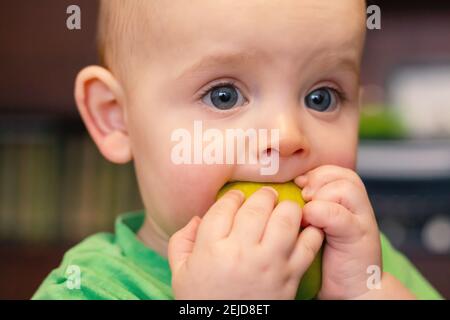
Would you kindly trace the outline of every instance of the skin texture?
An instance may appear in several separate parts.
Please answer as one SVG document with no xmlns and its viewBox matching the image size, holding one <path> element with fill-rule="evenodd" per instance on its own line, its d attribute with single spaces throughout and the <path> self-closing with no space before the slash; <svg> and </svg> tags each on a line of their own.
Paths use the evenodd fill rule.
<svg viewBox="0 0 450 320">
<path fill-rule="evenodd" d="M 359 109 L 359 69 L 364 39 L 364 1 L 287 0 L 283 1 L 178 0 L 174 1 L 156 1 L 149 7 L 142 8 L 143 15 L 149 10 L 162 13 L 164 18 L 155 19 L 150 29 L 135 37 L 146 43 L 135 57 L 126 57 L 129 68 L 127 77 L 116 76 L 113 70 L 91 65 L 80 72 L 76 81 L 75 95 L 80 114 L 101 153 L 112 162 L 123 163 L 133 160 L 146 212 L 146 220 L 138 235 L 144 243 L 169 259 L 172 268 L 174 296 L 179 299 L 212 298 L 269 298 L 292 299 L 301 277 L 326 237 L 323 286 L 319 298 L 356 298 L 367 293 L 365 268 L 370 264 L 382 265 L 377 225 L 364 186 L 355 173 Z M 278 149 L 269 148 L 280 155 L 279 172 L 272 176 L 259 176 L 259 165 L 175 165 L 170 157 L 172 147 L 171 132 L 183 127 L 192 133 L 194 120 L 202 120 L 204 129 L 214 128 L 223 132 L 229 128 L 279 129 L 280 137 Z M 231 192 L 216 202 L 215 197 L 220 188 L 229 181 L 287 182 L 301 175 L 306 176 L 296 180 L 312 201 L 302 210 L 292 202 L 282 202 L 274 209 L 274 189 L 261 189 L 244 203 L 239 194 Z M 246 103 L 224 112 L 206 104 L 201 94 L 204 88 L 231 79 Z M 303 98 L 313 90 L 325 86 L 343 92 L 345 99 L 337 98 L 336 108 L 331 111 L 321 112 L 307 108 Z M 310 225 L 299 237 L 299 223 Z"/>
</svg>

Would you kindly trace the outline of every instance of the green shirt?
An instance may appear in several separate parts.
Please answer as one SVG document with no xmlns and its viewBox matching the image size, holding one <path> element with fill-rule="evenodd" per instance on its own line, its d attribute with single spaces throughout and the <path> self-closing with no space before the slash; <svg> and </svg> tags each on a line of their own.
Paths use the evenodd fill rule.
<svg viewBox="0 0 450 320">
<path fill-rule="evenodd" d="M 32 299 L 174 299 L 171 287 L 171 273 L 167 259 L 147 247 L 137 239 L 136 234 L 145 219 L 142 211 L 125 214 L 118 217 L 115 224 L 115 234 L 101 233 L 89 237 L 71 249 L 66 253 L 60 266 L 49 274 L 37 291 Z M 386 238 L 382 234 L 382 253 L 384 270 L 395 276 L 420 299 L 443 299 L 403 255 L 394 249 Z"/>
</svg>

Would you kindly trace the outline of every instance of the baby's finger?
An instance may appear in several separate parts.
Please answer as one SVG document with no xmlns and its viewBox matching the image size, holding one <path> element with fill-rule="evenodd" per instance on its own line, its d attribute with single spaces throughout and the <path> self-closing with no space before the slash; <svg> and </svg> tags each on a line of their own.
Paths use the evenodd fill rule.
<svg viewBox="0 0 450 320">
<path fill-rule="evenodd" d="M 351 213 L 348 209 L 341 205 L 334 202 L 319 200 L 314 200 L 305 204 L 303 208 L 303 219 L 307 221 L 308 224 L 323 229 L 327 236 L 342 238 L 342 237 L 350 238 L 354 235 L 355 229 L 351 227 L 359 223 L 359 222 L 354 214 Z"/>
<path fill-rule="evenodd" d="M 324 238 L 324 234 L 322 230 L 313 226 L 309 226 L 301 231 L 301 232 L 296 243 L 296 245 L 290 257 L 289 262 L 292 267 L 292 270 L 297 270 L 299 278 L 303 275 L 312 263 L 319 251 L 322 246 Z"/>
<path fill-rule="evenodd" d="M 186 226 L 174 233 L 170 239 L 168 246 L 168 258 L 172 272 L 175 273 L 182 265 L 186 260 L 193 250 L 196 239 L 197 232 L 201 219 L 197 216 L 191 219 L 191 220 Z"/>
<path fill-rule="evenodd" d="M 347 180 L 342 179 L 340 180 L 336 180 L 324 185 L 315 192 L 312 196 L 312 200 L 321 200 L 335 202 L 340 204 L 347 208 L 351 212 L 356 214 L 366 212 L 365 208 L 370 201 L 369 200 L 366 192 L 359 187 Z"/>
<path fill-rule="evenodd" d="M 202 223 L 199 227 L 197 238 L 200 246 L 204 244 L 219 240 L 228 236 L 236 213 L 244 201 L 245 197 L 242 191 L 236 190 L 230 190 L 213 204 L 204 216 Z"/>
<path fill-rule="evenodd" d="M 302 194 L 305 200 L 308 201 L 311 199 L 311 195 L 320 188 L 324 185 L 332 181 L 340 179 L 347 179 L 353 183 L 358 186 L 364 187 L 364 184 L 356 173 L 350 169 L 332 165 L 324 165 L 310 171 L 304 175 L 297 177 L 294 181 L 299 187 L 303 189 Z"/>
<path fill-rule="evenodd" d="M 251 195 L 244 203 L 235 215 L 234 222 L 230 233 L 230 237 L 237 239 L 244 244 L 255 244 L 259 242 L 262 236 L 267 223 L 267 221 L 274 208 L 278 195 L 274 188 L 268 187 L 263 187 Z"/>
<path fill-rule="evenodd" d="M 301 217 L 302 215 L 300 206 L 296 202 L 290 201 L 281 201 L 276 207 L 272 213 L 267 224 L 263 237 L 260 244 L 271 253 L 280 253 L 287 257 L 290 255 L 297 239 L 300 228 Z"/>
</svg>

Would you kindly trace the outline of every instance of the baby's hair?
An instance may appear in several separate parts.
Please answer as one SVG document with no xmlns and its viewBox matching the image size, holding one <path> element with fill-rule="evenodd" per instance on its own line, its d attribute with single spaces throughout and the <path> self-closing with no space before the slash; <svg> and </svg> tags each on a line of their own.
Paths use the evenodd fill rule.
<svg viewBox="0 0 450 320">
<path fill-rule="evenodd" d="M 99 0 L 99 7 L 97 25 L 97 46 L 99 62 L 101 65 L 121 75 L 129 59 L 136 51 L 136 41 L 139 33 L 143 33 L 150 18 L 141 13 L 148 8 L 148 4 L 151 0 Z"/>
<path fill-rule="evenodd" d="M 155 0 L 99 0 L 99 9 L 97 25 L 97 44 L 99 61 L 101 65 L 107 68 L 118 76 L 123 77 L 127 74 L 126 70 L 130 63 L 131 57 L 135 58 L 142 50 L 141 46 L 150 41 L 148 35 L 153 31 L 150 25 L 151 19 L 157 19 L 158 16 L 154 7 Z M 365 4 L 367 6 L 367 0 L 358 0 Z M 377 0 L 368 0 L 369 4 Z"/>
</svg>

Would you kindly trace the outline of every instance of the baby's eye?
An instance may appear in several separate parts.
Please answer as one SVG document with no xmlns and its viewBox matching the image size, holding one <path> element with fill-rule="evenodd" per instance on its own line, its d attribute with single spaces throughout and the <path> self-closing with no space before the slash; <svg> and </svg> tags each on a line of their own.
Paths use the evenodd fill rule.
<svg viewBox="0 0 450 320">
<path fill-rule="evenodd" d="M 202 99 L 203 102 L 211 106 L 221 110 L 228 110 L 233 108 L 233 107 L 242 105 L 246 102 L 244 98 L 240 92 L 234 85 L 230 84 L 227 84 L 216 86 L 206 92 Z"/>
<path fill-rule="evenodd" d="M 320 112 L 331 111 L 336 107 L 338 101 L 336 95 L 337 95 L 336 90 L 327 87 L 323 87 L 315 90 L 308 94 L 305 98 L 305 104 L 307 107 Z"/>
</svg>

